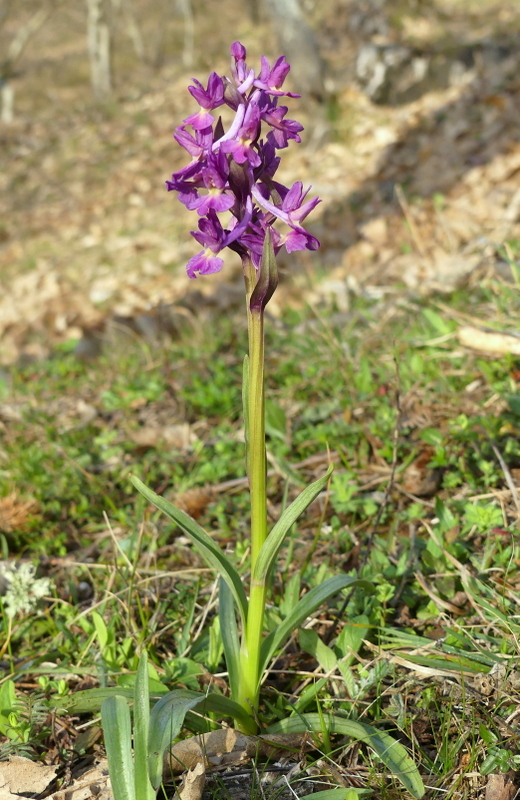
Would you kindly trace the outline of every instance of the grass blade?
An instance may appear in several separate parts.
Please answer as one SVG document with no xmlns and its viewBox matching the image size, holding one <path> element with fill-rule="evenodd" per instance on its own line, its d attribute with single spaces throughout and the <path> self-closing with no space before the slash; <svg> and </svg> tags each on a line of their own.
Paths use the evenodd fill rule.
<svg viewBox="0 0 520 800">
<path fill-rule="evenodd" d="M 114 800 L 136 800 L 134 781 L 134 767 L 131 740 L 131 722 L 129 705 L 124 697 L 119 695 L 107 698 L 103 703 L 101 709 L 102 724 L 109 768 L 110 779 Z"/>
<path fill-rule="evenodd" d="M 135 476 L 130 476 L 133 484 L 145 498 L 165 514 L 182 529 L 191 540 L 210 567 L 216 569 L 228 585 L 237 604 L 243 627 L 247 619 L 247 600 L 241 579 L 238 573 L 227 559 L 221 550 L 202 528 L 192 518 L 150 489 Z"/>
<path fill-rule="evenodd" d="M 375 752 L 387 768 L 416 799 L 423 797 L 425 790 L 421 777 L 413 760 L 403 746 L 388 734 L 364 723 L 348 720 L 338 716 L 332 715 L 326 718 L 329 732 L 348 736 L 364 743 Z M 317 713 L 298 715 L 279 721 L 267 729 L 267 733 L 301 733 L 307 730 L 320 733 L 321 729 L 320 717 Z"/>
<path fill-rule="evenodd" d="M 329 598 L 348 587 L 360 587 L 372 592 L 373 587 L 370 582 L 344 575 L 338 575 L 327 580 L 322 584 L 315 587 L 302 597 L 294 608 L 276 629 L 270 633 L 262 643 L 261 650 L 260 668 L 262 672 L 275 653 L 292 633 L 296 629 Z"/>
</svg>

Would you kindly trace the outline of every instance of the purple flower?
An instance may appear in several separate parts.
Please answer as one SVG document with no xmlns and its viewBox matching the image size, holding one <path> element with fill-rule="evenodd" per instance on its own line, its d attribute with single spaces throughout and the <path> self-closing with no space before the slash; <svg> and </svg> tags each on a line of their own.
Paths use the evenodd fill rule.
<svg viewBox="0 0 520 800">
<path fill-rule="evenodd" d="M 299 94 L 279 91 L 290 70 L 290 66 L 286 61 L 284 56 L 280 56 L 276 61 L 272 69 L 270 66 L 266 56 L 261 56 L 261 69 L 258 78 L 254 81 L 254 85 L 272 95 L 277 96 L 285 95 L 294 98 L 300 98 Z"/>
<path fill-rule="evenodd" d="M 195 189 L 196 198 L 187 208 L 196 209 L 200 216 L 206 215 L 211 208 L 216 212 L 224 212 L 230 209 L 234 205 L 235 199 L 231 194 L 225 194 L 224 190 L 228 187 L 229 165 L 224 152 L 221 150 L 214 154 L 210 153 L 208 156 L 206 166 L 202 173 L 202 179 L 205 187 L 208 191 L 207 195 L 199 195 Z"/>
<path fill-rule="evenodd" d="M 174 133 L 174 137 L 179 144 L 191 155 L 196 158 L 202 156 L 205 152 L 209 151 L 213 142 L 213 131 L 211 125 L 209 127 L 195 130 L 195 136 L 186 131 L 184 126 L 178 127 Z"/>
<path fill-rule="evenodd" d="M 303 126 L 295 120 L 284 120 L 283 118 L 288 111 L 288 107 L 280 106 L 264 114 L 263 118 L 273 129 L 267 133 L 267 141 L 276 148 L 281 149 L 288 146 L 288 141 L 292 139 L 299 143 L 302 141 L 298 134 L 303 130 Z"/>
<path fill-rule="evenodd" d="M 214 117 L 208 112 L 221 105 L 224 101 L 224 87 L 223 80 L 213 71 L 209 77 L 207 91 L 198 80 L 192 79 L 195 85 L 188 87 L 189 91 L 199 104 L 200 108 L 198 112 L 185 119 L 183 124 L 191 124 L 194 130 L 204 130 L 213 125 Z"/>
<path fill-rule="evenodd" d="M 212 71 L 206 88 L 195 78 L 188 90 L 199 105 L 199 111 L 186 118 L 174 133 L 175 140 L 192 156 L 189 164 L 172 175 L 166 183 L 168 190 L 176 191 L 181 202 L 199 215 L 198 229 L 191 234 L 204 249 L 188 261 L 187 272 L 190 278 L 220 271 L 224 265 L 220 253 L 227 247 L 238 253 L 243 260 L 251 262 L 262 277 L 255 298 L 255 305 L 264 307 L 276 285 L 272 260 L 283 246 L 288 253 L 298 250 L 316 250 L 320 242 L 301 226 L 303 221 L 319 202 L 319 198 L 307 199 L 308 192 L 298 180 L 290 188 L 274 180 L 280 161 L 277 151 L 286 148 L 291 140 L 299 143 L 303 126 L 297 121 L 285 118 L 289 108 L 278 104 L 280 96 L 300 97 L 281 89 L 290 69 L 283 55 L 271 67 L 266 57 L 262 57 L 258 76 L 246 63 L 246 50 L 240 42 L 234 42 L 231 48 L 231 78 L 222 78 Z M 220 118 L 216 121 L 211 112 L 225 103 L 235 115 L 226 131 Z M 228 223 L 222 224 L 219 215 L 228 214 Z M 274 227 L 279 221 L 286 229 L 281 232 Z M 272 266 L 264 267 L 266 257 Z M 263 126 L 268 128 L 262 139 Z"/>
<path fill-rule="evenodd" d="M 197 101 L 201 107 L 208 110 L 214 109 L 223 104 L 224 89 L 223 79 L 214 72 L 212 72 L 208 80 L 208 87 L 206 91 L 197 79 L 192 79 L 195 85 L 188 87 L 188 90 Z"/>
<path fill-rule="evenodd" d="M 223 268 L 223 259 L 215 255 L 210 249 L 206 249 L 190 259 L 186 266 L 187 276 L 192 279 L 197 278 L 197 273 L 201 275 L 206 275 L 218 272 Z"/>
</svg>

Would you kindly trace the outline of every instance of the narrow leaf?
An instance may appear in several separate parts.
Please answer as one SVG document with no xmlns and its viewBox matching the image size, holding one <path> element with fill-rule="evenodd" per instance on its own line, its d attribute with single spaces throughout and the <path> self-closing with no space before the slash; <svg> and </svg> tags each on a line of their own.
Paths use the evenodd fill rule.
<svg viewBox="0 0 520 800">
<path fill-rule="evenodd" d="M 226 582 L 221 578 L 219 592 L 219 607 L 220 629 L 223 644 L 229 683 L 231 693 L 231 697 L 237 697 L 239 684 L 240 671 L 240 645 L 235 611 L 235 607 L 232 594 Z"/>
<path fill-rule="evenodd" d="M 300 800 L 358 800 L 359 797 L 368 796 L 372 794 L 372 790 L 367 790 L 351 788 L 343 788 L 329 789 L 300 797 Z"/>
<path fill-rule="evenodd" d="M 162 782 L 164 754 L 167 748 L 180 731 L 187 712 L 199 704 L 203 698 L 200 694 L 186 690 L 174 690 L 159 700 L 152 710 L 150 720 L 150 732 L 148 746 L 148 767 L 149 777 L 153 787 L 157 790 Z"/>
<path fill-rule="evenodd" d="M 310 629 L 301 629 L 299 633 L 299 642 L 301 649 L 316 658 L 318 662 L 325 672 L 329 673 L 337 667 L 338 661 L 336 656 L 333 650 L 325 644 L 315 631 Z"/>
<path fill-rule="evenodd" d="M 194 520 L 182 511 L 147 487 L 136 476 L 130 476 L 133 484 L 149 502 L 153 504 L 181 528 L 191 540 L 210 567 L 217 570 L 229 586 L 236 602 L 241 618 L 243 626 L 247 619 L 247 599 L 240 576 L 218 546 Z"/>
<path fill-rule="evenodd" d="M 272 529 L 260 550 L 256 564 L 255 572 L 253 576 L 253 581 L 264 582 L 269 571 L 290 529 L 299 517 L 316 498 L 326 485 L 333 471 L 333 467 L 331 463 L 325 475 L 306 487 L 284 512 Z"/>
<path fill-rule="evenodd" d="M 425 791 L 424 786 L 416 765 L 404 747 L 387 733 L 367 724 L 349 720 L 332 715 L 326 718 L 329 732 L 351 737 L 364 743 L 375 752 L 387 768 L 415 798 L 422 798 Z M 307 730 L 320 733 L 321 729 L 320 716 L 315 713 L 295 716 L 281 720 L 268 728 L 266 733 L 301 733 Z"/>
<path fill-rule="evenodd" d="M 129 704 L 123 696 L 114 696 L 105 700 L 101 708 L 102 724 L 112 789 L 114 800 L 136 800 L 134 784 L 134 768 L 131 743 L 131 722 Z"/>
<path fill-rule="evenodd" d="M 150 732 L 148 744 L 148 767 L 150 779 L 153 786 L 158 788 L 162 779 L 164 753 L 169 745 L 178 734 L 183 725 L 186 714 L 191 710 L 196 710 L 202 713 L 209 713 L 214 712 L 222 716 L 230 717 L 240 724 L 250 724 L 250 719 L 245 710 L 237 703 L 221 695 L 214 693 L 204 695 L 188 690 L 174 690 L 160 699 L 152 710 L 150 720 Z"/>
<path fill-rule="evenodd" d="M 214 713 L 221 717 L 230 717 L 236 722 L 241 725 L 250 725 L 251 719 L 246 710 L 236 702 L 229 698 L 214 692 L 205 695 L 197 709 L 201 713 Z"/>
<path fill-rule="evenodd" d="M 134 697 L 134 691 L 133 686 L 117 686 L 115 687 L 106 687 L 79 691 L 64 697 L 57 695 L 52 695 L 51 698 L 54 708 L 62 708 L 72 713 L 98 713 L 105 699 L 118 695 L 132 701 Z M 168 688 L 154 681 L 154 689 L 151 694 L 152 699 L 157 700 L 168 692 Z"/>
<path fill-rule="evenodd" d="M 338 575 L 327 580 L 322 584 L 315 587 L 302 597 L 295 607 L 276 629 L 271 632 L 264 640 L 261 647 L 260 669 L 261 673 L 267 667 L 268 663 L 276 652 L 296 629 L 329 598 L 348 587 L 359 587 L 371 592 L 374 588 L 370 582 L 344 575 Z"/>
<path fill-rule="evenodd" d="M 146 651 L 142 652 L 139 662 L 134 690 L 134 758 L 135 780 L 135 793 L 137 800 L 155 800 L 156 794 L 149 780 L 147 763 L 150 711 L 149 682 L 148 671 L 148 661 Z"/>
<path fill-rule="evenodd" d="M 249 424 L 249 356 L 245 354 L 243 365 L 242 397 L 245 438 L 246 466 L 246 472 L 249 476 L 249 442 L 248 440 Z"/>
</svg>

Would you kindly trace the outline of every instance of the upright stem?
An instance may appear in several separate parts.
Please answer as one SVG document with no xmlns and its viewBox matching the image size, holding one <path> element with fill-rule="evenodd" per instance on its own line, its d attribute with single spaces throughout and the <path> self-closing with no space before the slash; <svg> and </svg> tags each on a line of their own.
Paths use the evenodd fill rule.
<svg viewBox="0 0 520 800">
<path fill-rule="evenodd" d="M 249 380 L 247 429 L 246 434 L 248 450 L 248 472 L 251 501 L 251 572 L 253 576 L 260 550 L 267 536 L 267 513 L 265 425 L 264 366 L 264 319 L 263 310 L 255 309 L 251 311 L 249 303 L 257 273 L 249 261 L 245 265 L 249 350 Z M 257 711 L 260 681 L 260 649 L 263 635 L 266 588 L 265 582 L 258 583 L 251 580 L 247 625 L 243 635 L 241 650 L 241 669 L 238 701 L 249 711 Z M 253 723 L 249 732 L 254 732 L 257 724 Z"/>
</svg>

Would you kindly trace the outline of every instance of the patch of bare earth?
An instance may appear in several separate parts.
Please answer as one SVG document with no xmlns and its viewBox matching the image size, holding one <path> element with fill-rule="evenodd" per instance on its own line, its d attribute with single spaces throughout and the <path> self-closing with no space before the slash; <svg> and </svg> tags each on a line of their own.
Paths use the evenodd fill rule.
<svg viewBox="0 0 520 800">
<path fill-rule="evenodd" d="M 0 310 L 1 363 L 13 363 L 23 356 L 44 357 L 55 344 L 102 328 L 109 315 L 132 317 L 157 306 L 175 304 L 196 288 L 197 303 L 223 285 L 223 277 L 240 286 L 239 266 L 229 258 L 226 275 L 193 284 L 185 276 L 184 265 L 197 246 L 188 234 L 195 224 L 192 217 L 164 187 L 164 179 L 183 163 L 184 154 L 171 138 L 172 130 L 193 106 L 186 88 L 192 73 L 203 79 L 210 63 L 225 72 L 229 24 L 250 45 L 251 63 L 262 49 L 275 56 L 267 21 L 253 28 L 238 6 L 228 4 L 217 19 L 195 18 L 201 38 L 212 27 L 211 45 L 188 72 L 170 48 L 161 71 L 133 64 L 132 83 L 124 82 L 121 75 L 113 106 L 98 109 L 90 98 L 82 21 L 70 12 L 55 12 L 52 24 L 43 29 L 16 82 L 18 117 L 0 130 L 3 166 L 1 181 Z M 376 285 L 404 285 L 411 292 L 450 290 L 463 283 L 477 268 L 496 263 L 496 249 L 504 240 L 519 238 L 520 88 L 516 51 L 481 52 L 450 86 L 429 91 L 403 106 L 374 105 L 353 82 L 337 85 L 337 121 L 324 139 L 316 130 L 315 113 L 305 100 L 293 101 L 291 111 L 310 128 L 306 146 L 289 148 L 281 171 L 287 182 L 300 178 L 323 198 L 313 225 L 322 242 L 321 258 L 328 274 L 317 289 L 308 282 L 319 259 L 299 258 L 287 265 L 284 283 L 272 305 L 273 313 L 288 303 L 329 296 L 340 305 L 348 302 L 348 292 Z M 466 41 L 488 32 L 493 46 L 492 20 L 505 26 L 519 23 L 510 11 L 494 17 L 489 4 L 448 15 L 442 3 L 436 16 L 430 12 L 401 20 L 402 30 L 416 30 L 423 40 L 441 35 L 456 37 L 465 22 Z M 355 44 L 349 36 L 349 20 L 330 4 L 338 40 L 331 57 L 335 71 L 352 62 Z M 159 19 L 150 19 L 145 28 L 150 48 L 154 45 Z M 326 33 L 331 27 L 326 8 L 321 8 L 319 21 Z M 118 51 L 121 64 L 130 45 L 123 38 Z M 56 44 L 67 40 L 66 52 Z"/>
</svg>

